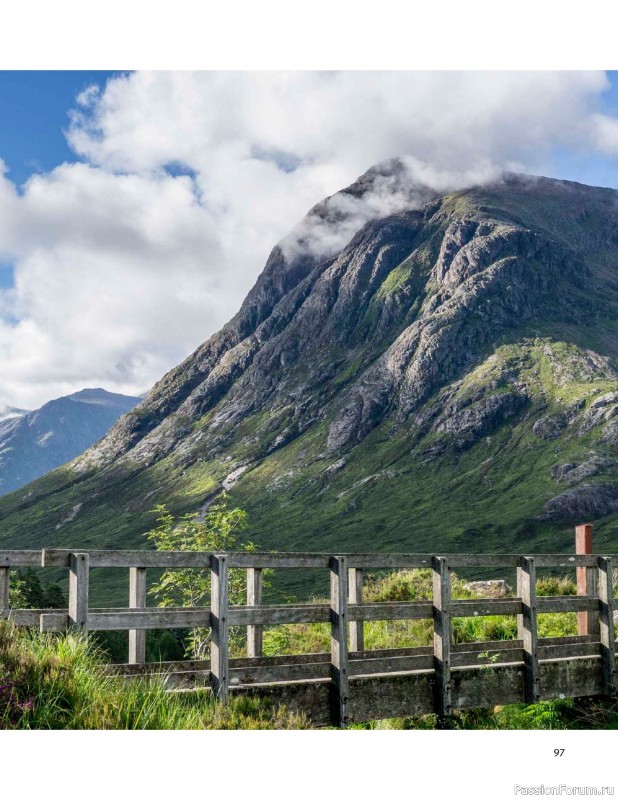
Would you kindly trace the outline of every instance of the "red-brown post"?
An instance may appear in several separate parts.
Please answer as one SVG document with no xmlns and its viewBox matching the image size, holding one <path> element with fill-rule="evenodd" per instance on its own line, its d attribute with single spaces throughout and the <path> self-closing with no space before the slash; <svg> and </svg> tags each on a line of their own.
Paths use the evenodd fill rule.
<svg viewBox="0 0 618 800">
<path fill-rule="evenodd" d="M 592 567 L 577 567 L 577 594 L 581 596 L 595 596 L 597 592 L 597 570 Z M 592 524 L 576 525 L 576 555 L 592 555 Z M 598 633 L 598 626 L 599 620 L 597 612 L 581 611 L 577 613 L 578 629 L 578 635 L 588 635 Z"/>
</svg>

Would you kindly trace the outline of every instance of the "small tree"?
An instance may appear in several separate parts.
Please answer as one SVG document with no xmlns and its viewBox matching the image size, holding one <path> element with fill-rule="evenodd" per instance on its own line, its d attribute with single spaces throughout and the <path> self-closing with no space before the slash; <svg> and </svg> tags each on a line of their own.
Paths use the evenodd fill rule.
<svg viewBox="0 0 618 800">
<path fill-rule="evenodd" d="M 23 608 L 27 606 L 25 591 L 25 586 L 24 582 L 14 570 L 11 570 L 9 574 L 9 606 L 12 608 Z"/>
<path fill-rule="evenodd" d="M 157 505 L 152 512 L 157 514 L 157 526 L 145 534 L 158 551 L 187 551 L 220 552 L 232 549 L 237 545 L 237 534 L 247 527 L 247 514 L 239 508 L 229 508 L 227 495 L 223 493 L 216 502 L 209 506 L 202 519 L 196 514 L 186 514 L 176 520 L 164 505 Z M 158 582 L 149 591 L 162 607 L 181 606 L 200 607 L 210 604 L 211 580 L 209 569 L 171 569 L 165 571 Z M 190 632 L 188 648 L 192 658 L 198 659 L 206 656 L 210 638 L 210 628 L 195 628 Z M 232 604 L 244 604 L 246 596 L 246 570 L 232 569 L 229 575 L 229 597 Z M 255 550 L 255 546 L 249 541 L 239 545 L 240 549 L 247 551 Z"/>
</svg>

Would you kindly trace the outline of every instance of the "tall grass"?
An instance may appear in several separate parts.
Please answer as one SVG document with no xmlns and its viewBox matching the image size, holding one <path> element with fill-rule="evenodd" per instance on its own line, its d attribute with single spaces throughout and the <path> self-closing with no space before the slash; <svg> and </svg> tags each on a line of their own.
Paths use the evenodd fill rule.
<svg viewBox="0 0 618 800">
<path fill-rule="evenodd" d="M 140 679 L 125 680 L 105 673 L 103 657 L 86 638 L 74 635 L 58 636 L 31 634 L 10 624 L 0 622 L 0 729 L 283 729 L 300 729 L 308 726 L 304 718 L 261 700 L 245 697 L 231 697 L 228 705 L 216 704 L 209 689 L 175 693 L 166 692 L 161 681 Z"/>
</svg>

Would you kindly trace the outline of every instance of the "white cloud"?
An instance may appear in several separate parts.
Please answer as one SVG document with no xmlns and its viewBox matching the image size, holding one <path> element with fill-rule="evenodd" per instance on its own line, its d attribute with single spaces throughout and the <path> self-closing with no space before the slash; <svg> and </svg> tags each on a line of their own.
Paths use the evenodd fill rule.
<svg viewBox="0 0 618 800">
<path fill-rule="evenodd" d="M 264 263 L 269 251 L 316 202 L 346 186 L 375 162 L 404 155 L 409 177 L 440 190 L 487 179 L 503 168 L 540 172 L 548 168 L 552 147 L 585 147 L 618 153 L 617 121 L 599 113 L 599 99 L 609 82 L 603 73 L 401 73 L 325 72 L 303 73 L 138 73 L 113 79 L 104 89 L 89 88 L 77 98 L 68 137 L 79 160 L 34 177 L 18 192 L 6 174 L 0 174 L 0 260 L 15 263 L 15 289 L 0 293 L 0 401 L 31 408 L 56 395 L 94 384 L 125 392 L 142 392 L 233 315 Z M 385 178 L 364 204 L 346 201 L 347 226 L 299 230 L 286 243 L 290 248 L 299 236 L 310 237 L 312 246 L 323 251 L 340 246 L 363 222 L 409 201 L 411 185 L 392 187 Z"/>
</svg>

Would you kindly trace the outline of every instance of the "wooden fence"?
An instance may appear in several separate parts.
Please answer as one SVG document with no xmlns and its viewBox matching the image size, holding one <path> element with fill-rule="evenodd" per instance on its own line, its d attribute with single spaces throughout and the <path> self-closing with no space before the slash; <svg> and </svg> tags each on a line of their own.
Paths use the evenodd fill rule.
<svg viewBox="0 0 618 800">
<path fill-rule="evenodd" d="M 85 631 L 127 630 L 129 634 L 129 664 L 114 668 L 125 676 L 159 674 L 170 688 L 209 686 L 223 703 L 231 693 L 255 693 L 304 712 L 317 724 L 336 724 L 435 712 L 443 720 L 455 709 L 521 702 L 531 703 L 550 698 L 614 694 L 615 648 L 611 556 L 560 554 L 525 556 L 517 554 L 353 554 L 232 552 L 228 553 L 78 550 L 0 551 L 0 615 L 18 625 L 37 626 L 42 631 L 80 630 Z M 211 570 L 211 608 L 146 608 L 146 569 L 198 569 Z M 40 566 L 69 569 L 69 607 L 65 610 L 8 608 L 9 569 Z M 330 577 L 330 603 L 267 605 L 262 600 L 262 570 L 313 569 L 327 571 Z M 145 664 L 145 630 L 198 627 L 211 627 L 211 660 Z M 363 602 L 363 577 L 367 570 L 398 570 L 429 567 L 433 573 L 433 598 L 411 602 Z M 331 653 L 264 657 L 262 647 L 263 626 L 320 622 L 330 624 Z M 452 600 L 451 569 L 484 568 L 517 572 L 517 596 L 497 599 Z M 382 650 L 365 650 L 364 623 L 375 620 L 433 620 L 433 646 Z M 452 641 L 452 618 L 512 615 L 518 618 L 518 639 L 457 644 Z M 127 568 L 130 573 L 129 607 L 98 609 L 89 607 L 89 572 L 93 568 Z M 577 596 L 536 597 L 536 570 L 574 568 L 585 577 Z M 538 614 L 575 611 L 586 618 L 586 631 L 575 637 L 538 638 Z M 247 605 L 230 605 L 228 593 L 230 569 L 247 570 Z M 229 628 L 235 626 L 247 627 L 247 658 L 229 658 Z"/>
</svg>

